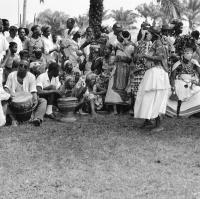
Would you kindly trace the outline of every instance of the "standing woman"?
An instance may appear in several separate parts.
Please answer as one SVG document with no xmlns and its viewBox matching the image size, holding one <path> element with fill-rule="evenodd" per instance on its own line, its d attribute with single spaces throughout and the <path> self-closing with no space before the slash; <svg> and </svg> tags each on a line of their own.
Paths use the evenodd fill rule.
<svg viewBox="0 0 200 199">
<path fill-rule="evenodd" d="M 160 33 L 160 28 L 156 27 L 150 27 L 149 30 L 155 39 L 151 48 L 148 54 L 141 54 L 140 57 L 145 58 L 148 62 L 150 60 L 151 68 L 146 71 L 138 90 L 135 104 L 134 109 L 134 114 L 135 118 L 145 119 L 144 125 L 141 127 L 151 127 L 158 131 L 163 130 L 160 126 L 160 119 L 159 114 L 165 114 L 170 86 L 168 74 L 168 66 L 167 62 L 168 54 L 167 50 L 163 43 Z M 155 119 L 155 125 L 152 124 L 150 120 Z"/>
<path fill-rule="evenodd" d="M 150 67 L 145 58 L 139 56 L 137 55 L 144 54 L 148 54 L 149 51 L 152 45 L 152 40 L 151 42 L 152 36 L 152 34 L 148 31 L 146 31 L 143 38 L 139 41 L 134 54 L 135 62 L 135 66 L 133 70 L 133 78 L 132 82 L 133 86 L 133 95 L 134 101 L 135 101 L 137 94 L 139 86 L 143 78 L 145 73 L 149 68 Z"/>
<path fill-rule="evenodd" d="M 57 48 L 55 48 L 53 42 L 51 34 L 51 27 L 47 25 L 46 26 L 42 26 L 42 37 L 41 37 L 44 44 L 44 52 L 47 64 L 48 63 L 52 61 L 52 60 L 55 61 L 53 56 L 53 52 L 57 51 Z"/>
<path fill-rule="evenodd" d="M 24 50 L 28 50 L 30 58 L 30 60 L 31 62 L 36 60 L 34 52 L 34 50 L 40 49 L 42 52 L 43 54 L 44 52 L 44 43 L 41 37 L 41 29 L 39 25 L 34 25 L 33 27 L 32 25 L 31 32 L 32 30 L 32 35 L 30 39 L 25 42 L 24 46 Z"/>
<path fill-rule="evenodd" d="M 129 99 L 126 91 L 128 83 L 128 81 L 130 70 L 130 64 L 132 60 L 132 56 L 134 52 L 134 46 L 132 45 L 130 32 L 126 31 L 122 31 L 122 33 L 121 31 L 117 37 L 118 41 L 118 43 L 116 49 L 115 67 L 114 67 L 111 75 L 111 79 L 110 79 L 108 88 L 105 101 L 108 104 L 113 104 L 114 106 L 114 114 L 117 114 L 116 104 L 123 105 L 128 105 L 128 103 Z"/>
</svg>

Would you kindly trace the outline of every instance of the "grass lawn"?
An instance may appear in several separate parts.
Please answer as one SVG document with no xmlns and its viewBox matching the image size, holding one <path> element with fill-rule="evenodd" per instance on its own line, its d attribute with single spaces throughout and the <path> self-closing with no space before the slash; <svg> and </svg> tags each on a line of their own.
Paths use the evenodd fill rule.
<svg viewBox="0 0 200 199">
<path fill-rule="evenodd" d="M 71 199 L 75 198 L 86 199 L 199 199 L 200 197 L 200 119 L 174 119 L 164 118 L 164 124 L 165 130 L 159 133 L 155 133 L 139 129 L 138 125 L 140 121 L 135 120 L 127 115 L 118 116 L 106 115 L 100 115 L 96 121 L 87 116 L 83 116 L 75 123 L 60 123 L 48 120 L 44 122 L 41 128 L 35 127 L 28 124 L 23 124 L 16 128 L 6 127 L 0 129 L 0 199 Z"/>
</svg>

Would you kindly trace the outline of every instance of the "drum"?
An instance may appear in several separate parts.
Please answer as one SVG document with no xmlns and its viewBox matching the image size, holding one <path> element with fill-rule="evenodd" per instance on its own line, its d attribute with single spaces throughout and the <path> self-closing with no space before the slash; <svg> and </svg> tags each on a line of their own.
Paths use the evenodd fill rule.
<svg viewBox="0 0 200 199">
<path fill-rule="evenodd" d="M 65 122 L 72 122 L 76 121 L 76 119 L 74 115 L 74 113 L 75 109 L 78 104 L 78 99 L 74 97 L 69 97 L 65 98 L 59 98 L 57 101 L 58 107 L 60 111 L 64 114 L 64 116 L 61 120 Z"/>
<path fill-rule="evenodd" d="M 29 120 L 31 117 L 33 109 L 33 102 L 31 93 L 25 92 L 18 92 L 12 99 L 10 104 L 10 108 L 12 112 L 15 116 L 18 121 L 20 122 Z"/>
</svg>

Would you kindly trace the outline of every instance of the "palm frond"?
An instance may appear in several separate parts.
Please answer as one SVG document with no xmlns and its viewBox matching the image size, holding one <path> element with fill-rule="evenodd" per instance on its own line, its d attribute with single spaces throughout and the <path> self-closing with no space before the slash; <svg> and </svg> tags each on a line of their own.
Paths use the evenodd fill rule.
<svg viewBox="0 0 200 199">
<path fill-rule="evenodd" d="M 157 0 L 157 2 L 160 2 L 164 12 L 166 15 L 167 16 L 174 18 L 180 18 L 181 12 L 180 14 L 181 5 L 179 1 L 180 0 Z"/>
</svg>

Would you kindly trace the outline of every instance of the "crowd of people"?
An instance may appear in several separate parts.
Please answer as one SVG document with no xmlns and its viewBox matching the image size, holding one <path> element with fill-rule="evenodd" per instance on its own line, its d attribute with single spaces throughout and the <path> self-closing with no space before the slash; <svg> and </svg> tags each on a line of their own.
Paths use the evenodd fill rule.
<svg viewBox="0 0 200 199">
<path fill-rule="evenodd" d="M 12 105 L 14 97 L 27 93 L 31 93 L 32 97 L 32 116 L 30 120 L 35 126 L 40 126 L 45 118 L 56 119 L 57 101 L 60 98 L 68 98 L 73 97 L 77 99 L 78 103 L 74 111 L 77 114 L 90 114 L 94 117 L 101 111 L 107 111 L 117 115 L 123 112 L 128 112 L 136 118 L 145 119 L 141 128 L 145 128 L 157 130 L 162 130 L 161 121 L 162 115 L 175 116 L 179 117 L 184 116 L 188 117 L 194 115 L 198 116 L 200 109 L 200 84 L 199 80 L 200 68 L 200 57 L 199 32 L 196 30 L 186 35 L 182 35 L 182 30 L 183 26 L 182 22 L 176 19 L 160 27 L 151 25 L 145 22 L 141 23 L 141 28 L 136 38 L 131 38 L 130 32 L 126 30 L 118 23 L 113 24 L 112 33 L 98 25 L 93 27 L 89 27 L 83 32 L 80 31 L 73 18 L 69 18 L 66 25 L 66 29 L 62 37 L 52 34 L 50 26 L 33 25 L 30 30 L 22 27 L 18 28 L 14 26 L 10 26 L 8 20 L 4 19 L 0 20 L 0 82 L 3 82 L 0 86 L 0 113 L 1 125 L 5 125 L 9 121 L 12 126 L 18 125 L 18 121 L 17 114 L 14 113 Z"/>
</svg>

